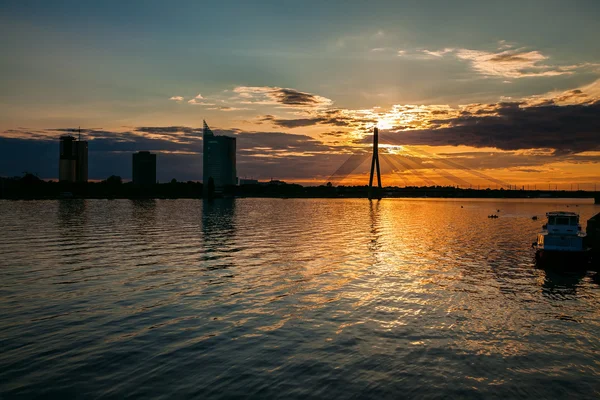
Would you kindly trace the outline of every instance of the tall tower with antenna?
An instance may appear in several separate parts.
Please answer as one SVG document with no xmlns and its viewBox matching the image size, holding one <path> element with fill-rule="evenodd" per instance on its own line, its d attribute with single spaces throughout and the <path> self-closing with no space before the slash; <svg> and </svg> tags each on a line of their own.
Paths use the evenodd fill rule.
<svg viewBox="0 0 600 400">
<path fill-rule="evenodd" d="M 378 128 L 375 126 L 373 136 L 373 150 L 369 182 L 368 197 L 370 201 L 373 197 L 373 181 L 375 169 L 376 167 L 377 175 L 377 189 L 375 198 L 381 199 L 381 194 L 380 192 L 382 188 L 381 182 L 380 167 L 379 159 L 378 154 Z"/>
<path fill-rule="evenodd" d="M 212 179 L 214 186 L 216 192 L 222 192 L 225 187 L 232 186 L 237 184 L 236 158 L 236 138 L 227 136 L 215 135 L 204 120 L 203 123 L 203 181 L 205 194 L 208 194 L 209 181 Z"/>
</svg>

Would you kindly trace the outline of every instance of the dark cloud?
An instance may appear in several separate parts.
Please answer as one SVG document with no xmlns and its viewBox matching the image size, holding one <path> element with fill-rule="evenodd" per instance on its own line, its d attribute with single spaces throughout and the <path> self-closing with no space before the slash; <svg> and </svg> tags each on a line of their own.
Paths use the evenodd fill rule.
<svg viewBox="0 0 600 400">
<path fill-rule="evenodd" d="M 557 103 L 570 101 L 584 98 L 589 96 L 585 93 L 578 89 L 576 89 L 567 92 L 553 99 L 553 102 L 557 102 Z M 592 103 L 593 100 L 588 101 Z"/>
<path fill-rule="evenodd" d="M 529 60 L 528 58 L 513 54 L 504 53 L 495 56 L 489 59 L 490 62 L 518 62 L 520 63 L 524 62 L 528 62 Z"/>
<path fill-rule="evenodd" d="M 280 119 L 275 117 L 271 115 L 266 115 L 259 120 L 262 122 L 269 122 L 276 126 L 286 128 L 295 128 L 300 127 L 311 126 L 322 123 L 326 120 L 323 118 L 312 118 L 290 119 Z"/>
<path fill-rule="evenodd" d="M 482 147 L 492 147 L 504 150 L 518 150 L 544 148 L 553 149 L 555 154 L 568 154 L 600 149 L 600 100 L 593 103 L 561 106 L 553 105 L 544 105 L 532 107 L 520 107 L 520 103 L 499 103 L 495 109 L 495 115 L 464 114 L 454 119 L 432 121 L 433 124 L 446 124 L 446 128 L 418 130 L 384 134 L 396 144 L 415 145 L 428 145 L 437 146 L 444 145 Z"/>
<path fill-rule="evenodd" d="M 316 96 L 312 94 L 298 91 L 294 89 L 281 88 L 274 92 L 274 96 L 275 96 L 279 103 L 286 105 L 291 105 L 312 106 L 321 103 L 321 100 Z"/>
<path fill-rule="evenodd" d="M 159 181 L 167 181 L 173 178 L 180 180 L 202 180 L 202 140 L 198 128 L 182 127 L 138 127 L 131 131 L 118 132 L 86 130 L 84 138 L 89 140 L 89 175 L 91 180 L 100 180 L 112 175 L 118 175 L 126 179 L 131 178 L 131 154 L 136 151 L 146 150 L 158 153 L 157 162 L 157 176 Z M 214 129 L 215 134 L 235 136 L 237 140 L 237 152 L 238 174 L 242 176 L 251 176 L 262 179 L 273 177 L 285 179 L 310 179 L 321 174 L 326 175 L 336 168 L 336 163 L 342 163 L 347 155 L 338 153 L 352 151 L 348 146 L 331 147 L 309 136 L 276 132 L 246 132 L 238 130 L 224 130 Z M 26 130 L 13 130 L 12 134 L 20 137 L 0 137 L 0 176 L 11 176 L 20 175 L 26 171 L 35 173 L 45 179 L 56 179 L 58 172 L 59 135 L 67 129 L 60 128 L 37 132 L 34 137 Z M 191 135 L 185 140 L 173 140 L 187 134 Z"/>
<path fill-rule="evenodd" d="M 326 110 L 313 117 L 307 118 L 289 119 L 277 118 L 272 115 L 266 115 L 260 118 L 259 122 L 270 122 L 275 126 L 290 129 L 309 126 L 320 125 L 326 125 L 342 127 L 346 127 L 358 123 L 364 124 L 367 123 L 375 123 L 375 120 L 362 118 L 358 119 L 354 117 L 343 115 L 340 110 Z"/>
<path fill-rule="evenodd" d="M 528 173 L 540 173 L 544 172 L 543 170 L 530 168 L 514 168 L 516 169 L 512 169 L 512 171 Z"/>
<path fill-rule="evenodd" d="M 166 127 L 137 127 L 134 129 L 138 132 L 141 132 L 157 134 L 178 134 L 182 133 L 190 135 L 202 135 L 202 128 L 194 128 L 182 126 L 168 126 Z"/>
<path fill-rule="evenodd" d="M 330 131 L 332 132 L 328 132 L 322 133 L 319 135 L 322 137 L 343 137 L 349 134 L 345 131 Z"/>
<path fill-rule="evenodd" d="M 313 109 L 326 106 L 330 106 L 332 102 L 330 99 L 324 97 L 290 88 L 272 87 L 267 86 L 259 87 L 253 87 L 239 86 L 234 89 L 234 92 L 237 93 L 244 104 L 279 104 L 286 107 L 303 109 L 304 108 Z"/>
</svg>

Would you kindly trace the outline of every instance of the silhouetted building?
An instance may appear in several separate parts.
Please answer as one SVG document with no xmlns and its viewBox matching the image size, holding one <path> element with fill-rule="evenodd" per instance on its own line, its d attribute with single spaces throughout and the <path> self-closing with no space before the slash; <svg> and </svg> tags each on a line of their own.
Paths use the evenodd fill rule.
<svg viewBox="0 0 600 400">
<path fill-rule="evenodd" d="M 88 142 L 86 141 L 76 140 L 73 136 L 68 135 L 60 137 L 59 177 L 59 181 L 68 182 L 87 182 L 88 178 Z"/>
<path fill-rule="evenodd" d="M 139 185 L 151 185 L 156 183 L 156 154 L 153 154 L 147 151 L 140 151 L 132 155 L 132 179 L 134 184 Z"/>
<path fill-rule="evenodd" d="M 205 193 L 208 189 L 208 184 L 211 177 L 214 182 L 215 191 L 221 191 L 225 186 L 236 185 L 237 181 L 236 172 L 236 138 L 225 136 L 215 136 L 204 120 L 203 133 L 203 181 Z"/>
<path fill-rule="evenodd" d="M 240 185 L 252 185 L 259 184 L 259 181 L 255 179 L 240 179 L 239 182 Z"/>
</svg>

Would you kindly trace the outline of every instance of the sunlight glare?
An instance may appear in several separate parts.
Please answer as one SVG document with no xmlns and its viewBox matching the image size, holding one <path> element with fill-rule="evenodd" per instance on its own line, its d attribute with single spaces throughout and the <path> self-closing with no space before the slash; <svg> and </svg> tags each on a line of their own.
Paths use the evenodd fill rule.
<svg viewBox="0 0 600 400">
<path fill-rule="evenodd" d="M 390 119 L 385 118 L 387 119 L 382 119 L 378 121 L 377 126 L 378 129 L 382 130 L 391 129 L 393 126 L 393 121 Z"/>
</svg>

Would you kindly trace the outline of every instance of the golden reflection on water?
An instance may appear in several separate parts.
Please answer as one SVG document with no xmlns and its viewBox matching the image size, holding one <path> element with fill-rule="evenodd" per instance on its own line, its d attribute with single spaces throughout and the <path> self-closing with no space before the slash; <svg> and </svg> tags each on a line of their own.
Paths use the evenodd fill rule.
<svg viewBox="0 0 600 400">
<path fill-rule="evenodd" d="M 150 383 L 157 373 L 200 382 L 207 394 L 216 387 L 255 387 L 270 387 L 269 382 L 343 382 L 329 387 L 332 396 L 345 397 L 367 386 L 385 398 L 389 387 L 437 392 L 438 383 L 452 379 L 457 388 L 485 394 L 488 386 L 500 387 L 508 398 L 515 395 L 514 387 L 541 373 L 582 382 L 589 389 L 591 380 L 564 367 L 566 351 L 571 364 L 591 375 L 600 375 L 595 348 L 600 330 L 598 279 L 594 272 L 565 276 L 534 268 L 530 244 L 542 223 L 530 219 L 562 204 L 533 201 L 386 199 L 374 202 L 361 199 L 224 199 L 211 202 L 193 200 L 17 202 L 0 202 L 4 235 L 0 239 L 0 270 L 4 299 L 0 304 L 6 347 L 0 367 L 20 362 L 27 366 L 20 377 L 4 374 L 4 381 L 20 381 L 14 388 L 50 382 L 64 382 L 77 364 L 102 354 L 144 354 L 141 364 Z M 129 377 L 123 387 L 136 391 L 138 374 L 126 369 L 134 363 L 103 363 L 97 360 L 89 375 L 106 378 L 110 373 Z M 44 368 L 46 351 L 69 354 L 74 348 L 79 356 L 65 356 L 60 368 Z M 599 210 L 592 204 L 579 205 L 583 221 Z M 80 388 L 84 394 L 103 394 L 101 385 Z M 533 391 L 544 397 L 551 386 L 533 384 Z M 311 394 L 296 386 L 279 395 Z M 490 213 L 499 213 L 500 219 L 487 219 Z M 27 345 L 27 354 L 17 350 Z"/>
</svg>

